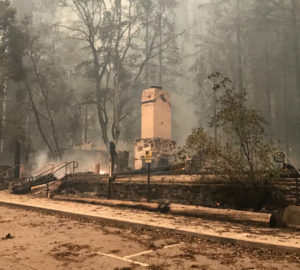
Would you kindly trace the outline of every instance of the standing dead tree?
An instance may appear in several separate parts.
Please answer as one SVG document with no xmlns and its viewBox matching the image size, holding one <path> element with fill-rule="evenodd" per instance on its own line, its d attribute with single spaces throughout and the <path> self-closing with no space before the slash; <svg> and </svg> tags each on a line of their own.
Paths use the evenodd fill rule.
<svg viewBox="0 0 300 270">
<path fill-rule="evenodd" d="M 42 138 L 51 154 L 53 158 L 59 157 L 57 158 L 61 159 L 62 155 L 58 140 L 55 123 L 54 121 L 53 114 L 50 108 L 49 101 L 49 95 L 51 91 L 48 84 L 46 80 L 40 72 L 38 65 L 38 57 L 36 52 L 31 49 L 29 52 L 29 56 L 31 61 L 32 67 L 32 75 L 31 77 L 32 81 L 30 85 L 27 80 L 26 86 L 29 96 L 30 103 L 34 114 L 38 129 Z M 37 89 L 39 90 L 42 101 L 46 110 L 46 115 L 39 111 L 38 107 L 34 99 L 34 95 L 32 87 L 35 83 Z M 43 128 L 41 117 L 49 123 L 51 132 L 50 133 L 52 138 L 54 142 L 54 148 L 51 144 L 51 139 L 45 134 L 48 134 L 47 128 Z"/>
<path fill-rule="evenodd" d="M 62 108 L 65 112 L 64 115 L 67 116 L 66 107 L 67 105 L 65 97 L 68 89 L 63 76 L 64 74 L 55 56 L 55 50 L 51 40 L 48 45 L 40 31 L 46 32 L 50 29 L 44 28 L 36 32 L 34 31 L 37 29 L 31 29 L 31 35 L 28 35 L 28 43 L 26 53 L 24 60 L 25 64 L 25 83 L 28 94 L 30 106 L 41 138 L 47 147 L 53 158 L 62 158 L 62 152 L 60 144 L 60 139 L 58 125 L 58 114 Z"/>
</svg>

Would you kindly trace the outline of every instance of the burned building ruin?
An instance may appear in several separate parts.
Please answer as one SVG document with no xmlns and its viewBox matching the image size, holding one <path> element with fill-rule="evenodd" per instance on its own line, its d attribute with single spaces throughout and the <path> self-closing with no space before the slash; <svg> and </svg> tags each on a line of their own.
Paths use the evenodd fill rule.
<svg viewBox="0 0 300 270">
<path fill-rule="evenodd" d="M 141 138 L 136 140 L 135 141 L 135 163 L 134 165 L 136 170 L 142 169 L 146 165 L 145 158 L 146 151 L 152 151 L 152 168 L 160 168 L 168 166 L 172 162 L 173 156 L 173 152 L 175 148 L 176 142 L 172 141 L 171 118 L 171 106 L 169 93 L 160 87 L 152 87 L 143 91 L 141 105 Z"/>
</svg>

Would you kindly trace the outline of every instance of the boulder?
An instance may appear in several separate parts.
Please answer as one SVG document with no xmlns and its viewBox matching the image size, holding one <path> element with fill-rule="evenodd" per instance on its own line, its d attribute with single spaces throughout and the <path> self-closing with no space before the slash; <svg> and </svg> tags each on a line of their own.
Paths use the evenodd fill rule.
<svg viewBox="0 0 300 270">
<path fill-rule="evenodd" d="M 300 229 L 300 206 L 292 205 L 290 205 L 284 209 L 282 217 L 282 222 L 285 226 L 289 228 L 293 228 Z"/>
<path fill-rule="evenodd" d="M 270 218 L 269 223 L 270 227 L 273 228 L 280 228 L 284 227 L 284 225 L 282 221 L 283 212 L 283 208 L 282 210 L 278 210 L 273 212 Z"/>
<path fill-rule="evenodd" d="M 277 211 L 273 212 L 270 218 L 270 227 L 278 227 L 276 228 L 284 227 L 298 229 L 300 229 L 300 206 L 292 205 L 290 205 L 284 209 Z"/>
</svg>

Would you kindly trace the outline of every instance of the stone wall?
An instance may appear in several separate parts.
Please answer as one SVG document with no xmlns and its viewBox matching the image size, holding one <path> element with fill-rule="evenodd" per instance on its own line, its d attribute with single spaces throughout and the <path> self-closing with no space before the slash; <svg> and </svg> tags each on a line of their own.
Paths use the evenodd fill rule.
<svg viewBox="0 0 300 270">
<path fill-rule="evenodd" d="M 262 186 L 254 190 L 249 187 L 217 182 L 205 182 L 198 181 L 191 183 L 181 183 L 155 182 L 150 185 L 150 198 L 152 202 L 167 202 L 190 205 L 194 205 L 238 209 L 259 209 L 264 207 L 270 210 L 288 205 L 295 200 L 295 191 L 288 186 L 293 182 L 286 182 L 285 185 L 276 185 Z M 137 201 L 146 201 L 148 192 L 148 186 L 146 182 L 119 182 L 113 183 L 113 199 Z M 75 180 L 69 183 L 73 192 L 85 196 L 107 197 L 108 189 L 107 181 L 81 181 Z"/>
<path fill-rule="evenodd" d="M 176 142 L 169 140 L 157 138 L 151 139 L 140 139 L 135 141 L 135 169 L 138 170 L 146 167 L 145 159 L 146 151 L 152 151 L 152 161 L 151 168 L 160 168 L 167 167 L 174 162 L 174 153 Z"/>
</svg>

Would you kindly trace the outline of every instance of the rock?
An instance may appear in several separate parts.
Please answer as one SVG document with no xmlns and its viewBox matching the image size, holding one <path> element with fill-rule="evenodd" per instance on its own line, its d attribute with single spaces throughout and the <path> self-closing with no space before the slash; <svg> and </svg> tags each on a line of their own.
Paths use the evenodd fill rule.
<svg viewBox="0 0 300 270">
<path fill-rule="evenodd" d="M 170 203 L 166 202 L 168 203 L 160 203 L 158 207 L 159 212 L 165 214 L 169 213 L 170 211 Z"/>
<path fill-rule="evenodd" d="M 13 236 L 9 233 L 4 237 L 1 239 L 6 240 L 13 239 Z"/>
<path fill-rule="evenodd" d="M 292 205 L 287 207 L 286 207 L 283 212 L 282 218 L 282 222 L 286 227 L 300 229 L 300 206 Z"/>
<path fill-rule="evenodd" d="M 280 228 L 284 227 L 291 228 L 300 229 L 300 206 L 291 205 L 285 208 L 285 209 L 273 212 L 271 216 L 269 221 L 270 227 L 275 228 Z"/>
<path fill-rule="evenodd" d="M 5 238 L 8 239 L 12 239 L 12 237 L 10 233 L 8 234 L 7 234 Z"/>
<path fill-rule="evenodd" d="M 284 210 L 280 210 L 278 211 L 274 211 L 271 216 L 270 219 L 269 224 L 271 228 L 280 228 L 284 227 L 284 225 L 282 221 L 283 211 Z"/>
</svg>

